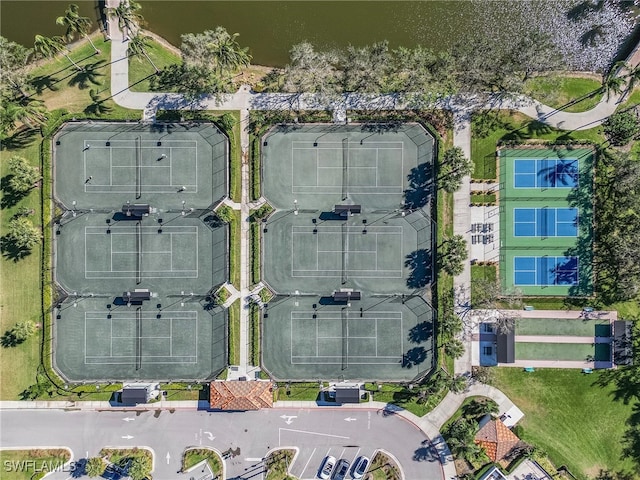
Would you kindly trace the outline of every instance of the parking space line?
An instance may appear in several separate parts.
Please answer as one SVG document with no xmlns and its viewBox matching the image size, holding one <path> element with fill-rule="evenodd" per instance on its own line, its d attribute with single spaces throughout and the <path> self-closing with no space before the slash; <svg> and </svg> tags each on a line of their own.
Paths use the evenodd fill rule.
<svg viewBox="0 0 640 480">
<path fill-rule="evenodd" d="M 314 454 L 315 454 L 316 448 L 314 448 L 308 460 L 303 469 L 302 473 L 302 477 L 304 477 L 304 473 L 305 473 L 308 466 Z"/>
</svg>

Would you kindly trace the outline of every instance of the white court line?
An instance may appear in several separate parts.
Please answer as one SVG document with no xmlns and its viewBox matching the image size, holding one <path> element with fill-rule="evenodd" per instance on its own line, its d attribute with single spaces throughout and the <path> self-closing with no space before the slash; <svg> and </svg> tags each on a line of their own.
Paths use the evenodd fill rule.
<svg viewBox="0 0 640 480">
<path fill-rule="evenodd" d="M 142 253 L 145 254 L 170 254 L 173 252 L 169 251 L 146 251 Z M 138 252 L 132 251 L 113 251 L 113 253 L 120 254 L 135 254 Z"/>
<path fill-rule="evenodd" d="M 111 148 L 109 151 L 109 184 L 110 186 L 113 185 L 113 151 Z"/>
<path fill-rule="evenodd" d="M 350 336 L 347 338 L 352 339 L 373 339 L 378 337 L 368 336 Z M 341 336 L 320 336 L 317 338 L 324 339 L 341 339 L 345 337 Z"/>
<path fill-rule="evenodd" d="M 170 336 L 142 336 L 139 340 L 148 339 L 173 339 L 173 334 L 172 323 L 174 319 L 179 319 L 194 320 L 195 338 L 195 355 L 178 355 L 174 356 L 172 353 L 172 340 L 170 343 L 170 355 L 143 355 L 146 364 L 197 364 L 198 318 L 196 311 L 187 311 L 185 312 L 171 312 L 175 314 L 170 319 Z M 131 355 L 113 356 L 113 339 L 134 339 L 138 336 L 113 336 L 113 326 L 114 318 L 109 319 L 111 332 L 110 345 L 110 356 L 98 355 L 88 355 L 86 343 L 88 327 L 87 320 L 104 322 L 104 312 L 85 312 L 85 326 L 84 330 L 85 344 L 84 355 L 85 359 L 84 363 L 94 365 L 110 365 L 131 363 L 123 360 L 130 359 L 135 359 L 136 355 Z M 155 358 L 188 359 L 187 361 L 169 361 L 155 362 L 147 360 Z M 87 363 L 87 359 L 117 359 L 123 361 L 119 362 L 108 361 L 106 362 L 91 362 Z M 150 313 L 142 315 L 142 320 L 155 320 L 155 316 Z M 136 317 L 130 316 L 119 316 L 119 320 L 125 320 L 134 321 Z"/>
<path fill-rule="evenodd" d="M 148 339 L 168 339 L 172 337 L 168 336 L 142 336 L 139 338 Z M 138 337 L 124 336 L 112 336 L 112 338 L 121 339 L 125 339 L 136 338 Z"/>
</svg>

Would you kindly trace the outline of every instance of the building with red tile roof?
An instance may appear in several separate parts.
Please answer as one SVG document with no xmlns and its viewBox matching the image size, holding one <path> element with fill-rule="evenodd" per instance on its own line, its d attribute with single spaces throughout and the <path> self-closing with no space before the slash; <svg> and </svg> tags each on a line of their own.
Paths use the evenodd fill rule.
<svg viewBox="0 0 640 480">
<path fill-rule="evenodd" d="M 498 419 L 492 419 L 482 426 L 475 437 L 475 443 L 483 447 L 491 461 L 495 462 L 499 462 L 506 457 L 509 453 L 521 440 L 516 435 Z"/>
<path fill-rule="evenodd" d="M 210 408 L 224 410 L 256 410 L 264 408 L 271 408 L 273 404 L 273 386 L 271 382 L 259 381 L 213 381 L 210 385 Z"/>
</svg>

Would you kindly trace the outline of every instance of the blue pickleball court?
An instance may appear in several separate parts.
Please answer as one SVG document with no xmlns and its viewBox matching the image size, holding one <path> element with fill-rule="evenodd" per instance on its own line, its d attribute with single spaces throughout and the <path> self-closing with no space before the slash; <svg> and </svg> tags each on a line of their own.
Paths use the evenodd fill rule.
<svg viewBox="0 0 640 480">
<path fill-rule="evenodd" d="M 577 285 L 578 281 L 578 257 L 532 256 L 523 256 L 521 257 L 514 257 L 514 285 L 528 286 Z"/>
<path fill-rule="evenodd" d="M 513 208 L 514 230 L 514 237 L 578 237 L 578 208 L 562 208 L 544 207 L 542 208 Z"/>
<path fill-rule="evenodd" d="M 518 158 L 514 160 L 514 188 L 573 188 L 578 185 L 579 167 L 578 159 L 574 158 L 566 159 L 522 159 Z"/>
</svg>

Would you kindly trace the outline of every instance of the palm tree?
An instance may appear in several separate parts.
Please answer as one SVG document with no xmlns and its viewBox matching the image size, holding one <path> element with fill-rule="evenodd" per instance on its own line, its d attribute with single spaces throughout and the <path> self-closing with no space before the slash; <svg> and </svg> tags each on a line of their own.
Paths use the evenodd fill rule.
<svg viewBox="0 0 640 480">
<path fill-rule="evenodd" d="M 129 56 L 133 56 L 141 54 L 144 55 L 149 62 L 153 67 L 158 74 L 159 70 L 147 53 L 146 50 L 149 46 L 148 42 L 150 37 L 137 32 L 135 36 L 131 38 L 129 43 L 127 52 Z"/>
<path fill-rule="evenodd" d="M 119 28 L 124 31 L 125 27 L 127 31 L 126 36 L 131 38 L 131 35 L 136 33 L 139 27 L 143 23 L 143 18 L 139 11 L 142 7 L 138 3 L 133 0 L 122 0 L 116 8 L 111 8 L 107 9 L 107 16 L 115 16 L 118 20 Z"/>
<path fill-rule="evenodd" d="M 219 26 L 216 32 L 218 38 L 217 41 L 209 45 L 209 49 L 215 58 L 219 75 L 222 75 L 223 72 L 235 72 L 241 67 L 245 67 L 250 64 L 251 56 L 248 52 L 248 48 L 241 48 L 236 39 L 239 35 L 237 32 L 231 35 Z"/>
<path fill-rule="evenodd" d="M 44 124 L 47 119 L 46 110 L 41 101 L 26 97 L 18 99 L 2 96 L 0 103 L 0 139 L 4 139 L 9 133 L 15 129 L 19 122 L 29 127 L 34 127 Z"/>
<path fill-rule="evenodd" d="M 80 16 L 78 4 L 69 4 L 68 8 L 65 11 L 65 15 L 57 18 L 55 23 L 66 27 L 65 36 L 69 42 L 77 35 L 83 36 L 88 39 L 90 44 L 94 48 L 95 54 L 99 54 L 100 52 L 94 44 L 88 34 L 92 25 L 91 20 L 87 17 Z"/>
<path fill-rule="evenodd" d="M 53 58 L 56 54 L 61 53 L 80 71 L 83 69 L 76 63 L 72 60 L 68 54 L 62 38 L 63 37 L 55 36 L 51 38 L 40 35 L 35 35 L 34 46 L 35 52 L 47 58 Z"/>
</svg>

